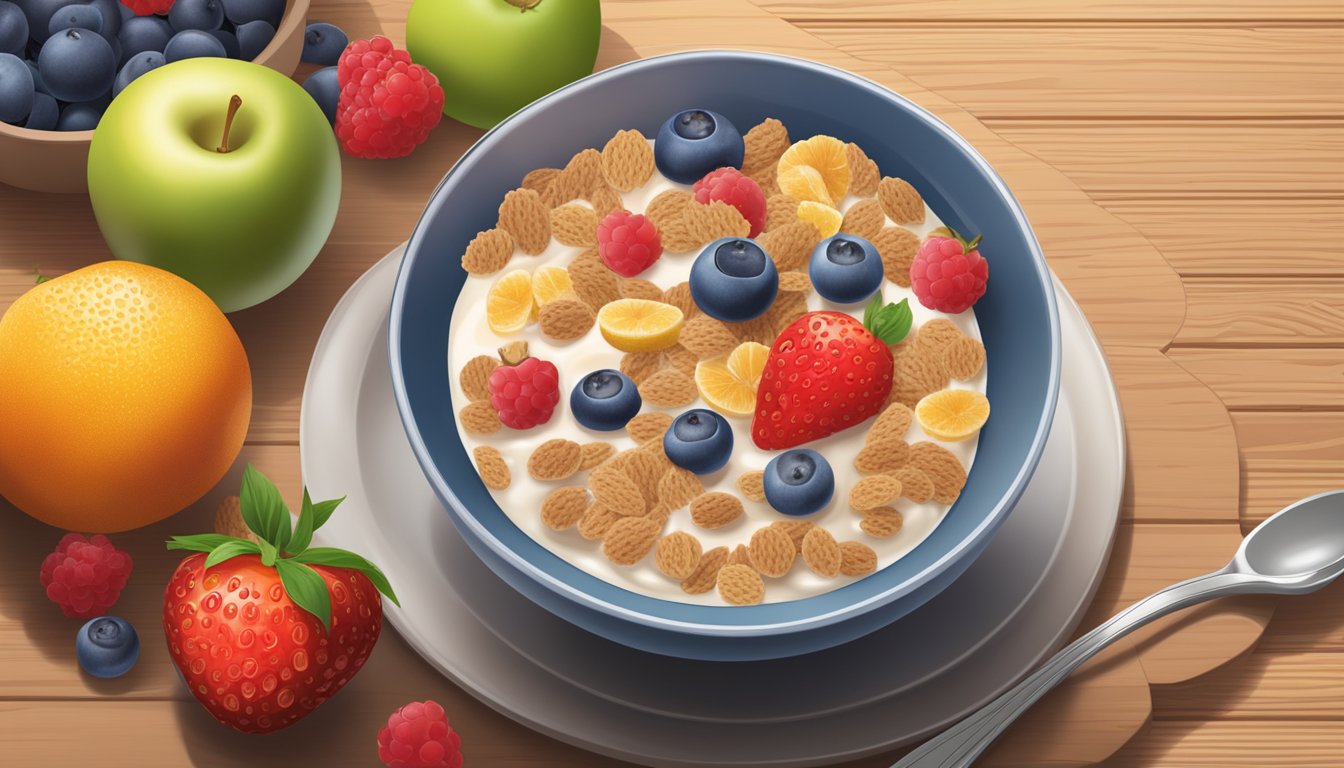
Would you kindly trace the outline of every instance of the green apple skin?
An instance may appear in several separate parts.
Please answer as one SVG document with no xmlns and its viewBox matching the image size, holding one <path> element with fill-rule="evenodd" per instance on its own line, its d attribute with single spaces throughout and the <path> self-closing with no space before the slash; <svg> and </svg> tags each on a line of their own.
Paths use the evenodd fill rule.
<svg viewBox="0 0 1344 768">
<path fill-rule="evenodd" d="M 525 10 L 507 0 L 415 0 L 407 18 L 407 46 L 414 62 L 422 64 L 437 76 L 445 92 L 444 113 L 452 118 L 482 129 L 489 129 L 519 109 L 557 89 L 592 73 L 601 37 L 600 0 L 542 0 Z M 525 6 L 533 0 L 513 0 Z"/>
<path fill-rule="evenodd" d="M 288 287 L 308 268 L 324 244 L 335 222 L 341 191 L 340 155 L 332 128 L 313 99 L 298 84 L 271 69 L 251 63 L 221 58 L 192 58 L 163 66 L 136 79 L 108 108 L 92 138 L 88 164 L 88 186 L 93 209 L 102 233 L 115 258 L 140 262 L 171 271 L 200 287 L 226 313 L 263 303 Z M 243 100 L 232 124 L 229 153 L 218 152 L 230 99 L 236 94 Z"/>
</svg>

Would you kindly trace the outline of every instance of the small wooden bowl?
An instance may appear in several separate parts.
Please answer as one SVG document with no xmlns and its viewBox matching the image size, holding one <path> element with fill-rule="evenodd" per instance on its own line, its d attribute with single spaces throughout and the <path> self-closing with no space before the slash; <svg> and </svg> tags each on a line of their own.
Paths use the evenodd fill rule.
<svg viewBox="0 0 1344 768">
<path fill-rule="evenodd" d="M 0 122 L 0 183 L 38 192 L 61 193 L 87 193 L 87 159 L 93 131 L 68 132 L 31 130 Z M 288 0 L 286 9 L 274 38 L 254 61 L 287 75 L 294 74 L 301 58 L 310 0 Z"/>
</svg>

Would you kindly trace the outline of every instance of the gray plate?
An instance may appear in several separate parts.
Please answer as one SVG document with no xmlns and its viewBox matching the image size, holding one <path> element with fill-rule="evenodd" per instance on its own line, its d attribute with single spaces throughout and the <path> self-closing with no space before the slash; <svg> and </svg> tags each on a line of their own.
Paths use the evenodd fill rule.
<svg viewBox="0 0 1344 768">
<path fill-rule="evenodd" d="M 305 389 L 301 421 L 303 471 L 315 497 L 350 495 L 342 511 L 317 535 L 323 545 L 354 548 L 384 566 L 404 605 L 387 607 L 388 618 L 414 648 L 437 669 L 483 701 L 529 727 L 593 751 L 655 766 L 813 766 L 859 757 L 917 740 L 978 706 L 1020 678 L 1070 634 L 1092 596 L 1110 552 L 1123 484 L 1124 444 L 1118 402 L 1101 350 L 1076 304 L 1059 288 L 1065 360 L 1061 401 L 1042 463 L 1021 502 L 987 549 L 965 575 L 924 606 L 887 628 L 847 645 L 799 658 L 749 663 L 695 662 L 643 653 L 593 636 L 548 613 L 509 588 L 475 557 L 460 538 L 418 468 L 397 416 L 386 359 L 387 308 L 400 256 L 399 248 L 361 277 L 333 311 L 316 349 Z"/>
</svg>

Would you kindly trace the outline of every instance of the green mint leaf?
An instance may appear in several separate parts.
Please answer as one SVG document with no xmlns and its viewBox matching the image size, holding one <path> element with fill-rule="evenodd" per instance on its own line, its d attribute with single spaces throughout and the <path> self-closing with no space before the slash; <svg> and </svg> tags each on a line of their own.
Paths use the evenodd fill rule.
<svg viewBox="0 0 1344 768">
<path fill-rule="evenodd" d="M 241 513 L 244 521 L 251 530 L 278 550 L 283 550 L 291 538 L 291 522 L 289 512 L 275 484 L 249 464 L 244 472 L 240 500 Z"/>
<path fill-rule="evenodd" d="M 259 554 L 261 550 L 257 543 L 240 539 L 235 539 L 221 544 L 210 552 L 206 559 L 204 567 L 207 569 L 234 557 L 246 554 Z"/>
<path fill-rule="evenodd" d="M 314 505 L 314 530 L 321 528 L 328 520 L 339 505 L 344 502 L 347 497 L 344 496 L 338 499 L 334 499 L 317 502 Z"/>
<path fill-rule="evenodd" d="M 332 548 L 311 548 L 292 558 L 295 562 L 353 569 L 363 573 L 381 593 L 385 595 L 396 605 L 400 604 L 387 578 L 377 566 L 359 555 L 344 550 Z"/>
<path fill-rule="evenodd" d="M 863 325 L 868 328 L 872 329 L 876 315 L 883 305 L 883 298 L 880 290 L 865 308 L 863 320 Z"/>
<path fill-rule="evenodd" d="M 303 552 L 311 542 L 315 518 L 314 508 L 307 487 L 303 491 L 303 497 L 301 511 L 289 543 L 286 547 L 286 551 L 293 555 Z"/>
<path fill-rule="evenodd" d="M 911 328 L 913 321 L 913 315 L 907 299 L 903 299 L 901 302 L 878 307 L 871 303 L 865 313 L 865 327 L 885 344 L 894 345 L 905 339 Z M 875 304 L 880 302 L 880 298 L 875 300 Z"/>
<path fill-rule="evenodd" d="M 276 567 L 286 593 L 296 605 L 318 618 L 326 630 L 330 631 L 331 617 L 331 602 L 327 586 L 321 575 L 308 566 L 291 559 L 284 559 L 276 562 Z"/>
<path fill-rule="evenodd" d="M 173 536 L 166 543 L 166 549 L 173 551 L 185 551 L 210 552 L 218 547 L 230 542 L 243 540 L 221 534 L 212 533 L 187 536 Z"/>
</svg>

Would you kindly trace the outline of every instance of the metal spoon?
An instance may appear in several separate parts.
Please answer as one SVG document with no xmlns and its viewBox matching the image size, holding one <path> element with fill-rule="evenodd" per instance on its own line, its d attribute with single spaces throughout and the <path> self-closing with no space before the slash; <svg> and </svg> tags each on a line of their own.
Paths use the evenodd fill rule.
<svg viewBox="0 0 1344 768">
<path fill-rule="evenodd" d="M 1285 508 L 1260 524 L 1244 539 L 1232 561 L 1217 571 L 1184 581 L 1146 597 L 1061 650 L 1041 668 L 967 718 L 914 750 L 891 768 L 966 768 L 1017 718 L 1088 659 L 1118 639 L 1148 623 L 1173 612 L 1218 597 L 1248 594 L 1307 594 L 1322 588 L 1344 573 L 1344 489 L 1307 497 Z"/>
</svg>

